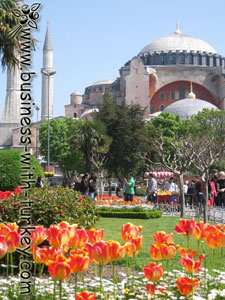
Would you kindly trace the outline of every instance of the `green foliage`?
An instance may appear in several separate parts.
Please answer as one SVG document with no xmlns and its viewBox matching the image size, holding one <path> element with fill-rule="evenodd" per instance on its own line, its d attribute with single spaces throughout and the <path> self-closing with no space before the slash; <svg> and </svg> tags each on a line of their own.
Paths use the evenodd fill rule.
<svg viewBox="0 0 225 300">
<path fill-rule="evenodd" d="M 103 103 L 99 107 L 99 112 L 95 114 L 95 119 L 105 123 L 107 135 L 113 139 L 109 149 L 106 166 L 108 173 L 120 179 L 127 175 L 128 172 L 131 171 L 137 174 L 139 169 L 143 168 L 144 162 L 140 158 L 139 154 L 143 151 L 146 140 L 146 133 L 144 119 L 144 109 L 137 104 L 127 105 L 124 100 L 121 105 L 116 104 L 109 96 L 104 96 Z"/>
<path fill-rule="evenodd" d="M 142 188 L 136 188 L 136 190 L 135 194 L 138 196 L 146 196 L 146 189 Z"/>
<path fill-rule="evenodd" d="M 161 211 L 157 211 L 154 210 L 150 211 L 137 212 L 131 211 L 100 211 L 99 213 L 101 217 L 118 218 L 123 218 L 140 219 L 159 218 L 162 216 L 162 212 Z"/>
<path fill-rule="evenodd" d="M 91 198 L 83 196 L 80 193 L 70 189 L 59 187 L 53 187 L 49 188 L 35 188 L 31 190 L 26 198 L 23 192 L 16 196 L 0 202 L 0 210 L 1 214 L 0 219 L 1 222 L 17 222 L 18 224 L 22 224 L 22 219 L 21 221 L 19 211 L 21 207 L 21 201 L 27 201 L 31 198 L 33 202 L 32 207 L 32 223 L 35 225 L 39 224 L 48 227 L 52 224 L 56 224 L 62 221 L 66 221 L 72 224 L 77 223 L 81 227 L 88 229 L 93 226 L 98 218 L 97 215 L 97 209 L 94 202 Z"/>
<path fill-rule="evenodd" d="M 70 182 L 74 176 L 76 171 L 79 173 L 81 173 L 85 171 L 83 160 L 83 154 L 76 148 L 71 145 L 69 141 L 72 134 L 73 127 L 79 122 L 70 118 L 66 119 L 61 119 L 57 118 L 59 119 L 54 119 L 50 120 L 50 158 L 51 162 L 57 163 L 62 171 L 63 171 L 64 175 L 68 182 Z M 40 152 L 45 158 L 47 161 L 47 145 L 48 123 L 49 122 L 45 121 L 41 123 L 39 130 L 40 134 L 40 141 L 41 143 Z"/>
<path fill-rule="evenodd" d="M 1 151 L 0 152 L 0 190 L 4 191 L 8 190 L 12 190 L 17 187 L 21 185 L 21 174 L 27 173 L 27 171 L 22 171 L 21 168 L 22 164 L 21 163 L 21 154 L 25 152 L 18 150 L 3 150 Z M 34 156 L 30 155 L 30 169 L 32 169 L 32 173 L 35 175 L 31 179 L 36 181 L 37 176 L 44 176 L 42 168 L 39 163 L 37 159 Z M 23 177 L 24 180 L 28 179 L 29 178 Z"/>
</svg>

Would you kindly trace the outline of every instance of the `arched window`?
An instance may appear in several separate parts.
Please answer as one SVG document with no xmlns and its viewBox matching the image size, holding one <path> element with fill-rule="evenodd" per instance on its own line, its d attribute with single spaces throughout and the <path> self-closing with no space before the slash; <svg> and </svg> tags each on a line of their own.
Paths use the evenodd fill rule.
<svg viewBox="0 0 225 300">
<path fill-rule="evenodd" d="M 184 99 L 185 97 L 185 88 L 182 84 L 182 86 L 180 86 L 179 91 L 179 99 Z"/>
<path fill-rule="evenodd" d="M 74 113 L 74 118 L 77 118 L 77 113 Z"/>
<path fill-rule="evenodd" d="M 164 109 L 164 105 L 160 105 L 160 111 L 163 111 Z"/>
<path fill-rule="evenodd" d="M 155 113 L 155 107 L 156 106 L 152 105 L 150 107 L 150 112 L 151 114 Z"/>
<path fill-rule="evenodd" d="M 200 99 L 203 100 L 204 100 L 204 93 L 202 91 L 200 94 Z"/>
<path fill-rule="evenodd" d="M 173 100 L 175 99 L 175 91 L 176 90 L 172 89 L 170 91 L 170 99 Z"/>
<path fill-rule="evenodd" d="M 160 100 L 163 101 L 165 100 L 165 94 L 166 93 L 162 92 L 160 94 Z"/>
</svg>

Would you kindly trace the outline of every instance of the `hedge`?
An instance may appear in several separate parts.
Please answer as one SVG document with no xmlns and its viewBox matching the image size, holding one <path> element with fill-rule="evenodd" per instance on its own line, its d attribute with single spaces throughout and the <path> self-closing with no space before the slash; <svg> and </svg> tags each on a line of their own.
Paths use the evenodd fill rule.
<svg viewBox="0 0 225 300">
<path fill-rule="evenodd" d="M 27 173 L 30 171 L 25 172 L 25 170 L 21 171 L 21 162 L 20 162 L 23 151 L 17 150 L 1 150 L 0 153 L 0 190 L 2 191 L 6 191 L 8 190 L 13 191 L 15 187 L 16 188 L 22 184 L 20 182 L 21 178 L 21 173 Z M 37 176 L 44 176 L 42 168 L 38 161 L 34 156 L 30 155 L 29 154 L 30 160 L 30 165 L 29 167 L 32 172 L 34 175 L 31 179 L 35 181 L 36 183 Z M 25 181 L 28 177 L 24 177 Z"/>
<path fill-rule="evenodd" d="M 133 212 L 115 211 L 100 211 L 99 213 L 101 217 L 119 218 L 123 218 L 140 219 L 146 219 L 155 218 L 159 218 L 162 216 L 162 212 L 161 211 L 157 211 L 153 210 L 154 211 L 137 212 Z"/>
</svg>

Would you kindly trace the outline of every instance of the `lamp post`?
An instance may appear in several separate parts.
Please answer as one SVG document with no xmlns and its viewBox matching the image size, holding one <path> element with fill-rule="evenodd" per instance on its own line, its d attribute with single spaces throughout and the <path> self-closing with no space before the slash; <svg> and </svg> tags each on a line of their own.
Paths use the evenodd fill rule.
<svg viewBox="0 0 225 300">
<path fill-rule="evenodd" d="M 36 123 L 36 158 L 38 158 L 38 128 Z M 37 112 L 37 123 L 38 121 L 38 112 L 40 108 L 37 106 L 35 108 Z"/>
<path fill-rule="evenodd" d="M 50 80 L 49 82 L 50 77 L 56 74 L 56 71 L 52 71 L 42 70 L 42 73 L 48 77 L 48 132 L 47 137 L 48 137 L 47 154 L 47 160 L 48 172 L 49 174 L 50 162 L 50 128 L 49 111 L 49 103 L 50 93 L 49 84 Z"/>
</svg>

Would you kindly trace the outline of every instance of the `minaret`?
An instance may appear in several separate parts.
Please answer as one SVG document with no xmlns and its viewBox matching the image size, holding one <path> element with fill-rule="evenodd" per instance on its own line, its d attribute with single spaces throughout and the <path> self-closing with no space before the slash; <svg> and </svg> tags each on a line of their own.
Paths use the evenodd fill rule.
<svg viewBox="0 0 225 300">
<path fill-rule="evenodd" d="M 44 45 L 43 50 L 43 68 L 41 69 L 42 75 L 42 103 L 41 120 L 43 121 L 48 119 L 48 100 L 49 102 L 49 118 L 52 119 L 53 115 L 53 77 L 56 73 L 53 67 L 53 49 L 51 40 L 49 27 L 49 23 L 48 22 L 47 28 Z"/>
</svg>

